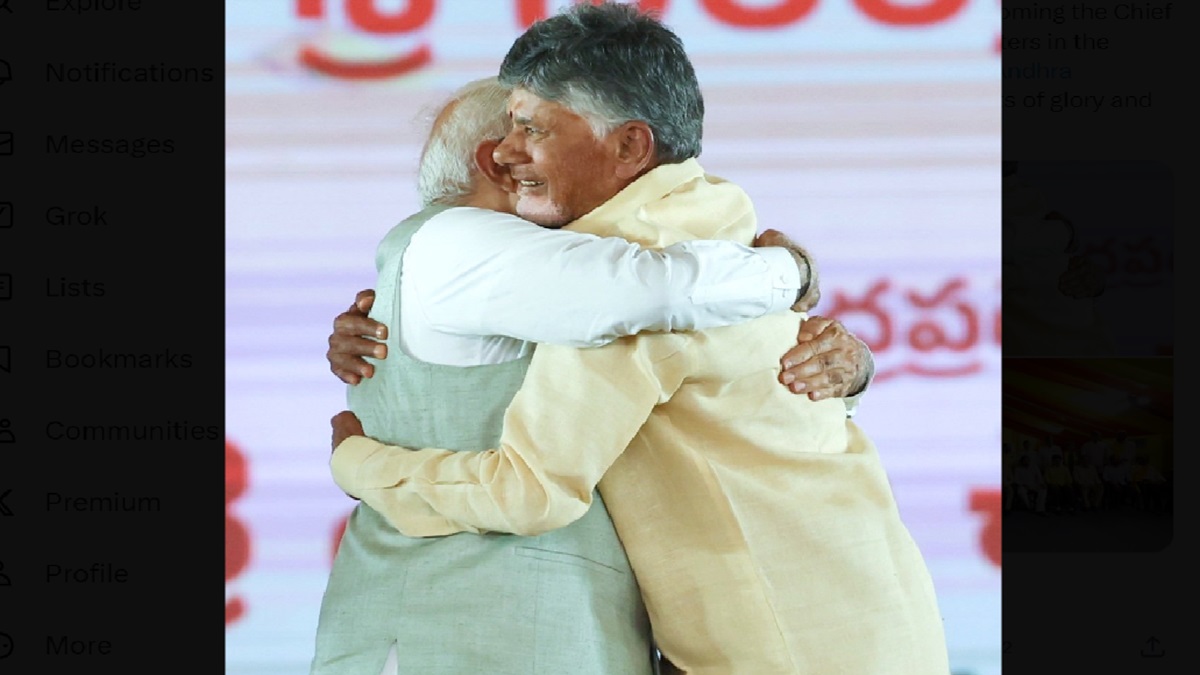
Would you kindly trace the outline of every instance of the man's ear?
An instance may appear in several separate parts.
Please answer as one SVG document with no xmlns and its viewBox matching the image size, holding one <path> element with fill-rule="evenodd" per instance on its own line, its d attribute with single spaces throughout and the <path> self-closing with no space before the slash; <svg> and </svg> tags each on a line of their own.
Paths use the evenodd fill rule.
<svg viewBox="0 0 1200 675">
<path fill-rule="evenodd" d="M 642 174 L 645 170 L 654 166 L 656 159 L 656 153 L 653 132 L 645 122 L 639 121 L 631 121 L 624 124 L 613 132 L 615 141 L 617 145 L 617 166 L 616 171 L 619 178 L 630 180 L 634 179 Z"/>
<path fill-rule="evenodd" d="M 477 170 L 491 183 L 508 193 L 516 193 L 516 185 L 507 166 L 497 163 L 493 156 L 494 149 L 500 144 L 502 140 L 487 140 L 480 143 L 476 148 L 474 158 Z"/>
</svg>

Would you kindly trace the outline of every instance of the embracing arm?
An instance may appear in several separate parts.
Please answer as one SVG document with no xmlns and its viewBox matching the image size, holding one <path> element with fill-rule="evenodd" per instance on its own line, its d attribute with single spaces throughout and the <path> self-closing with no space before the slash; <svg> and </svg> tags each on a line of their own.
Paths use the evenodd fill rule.
<svg viewBox="0 0 1200 675">
<path fill-rule="evenodd" d="M 683 353 L 675 349 L 680 336 L 665 335 L 622 339 L 598 349 L 576 349 L 547 345 L 537 348 L 523 384 L 505 414 L 503 431 L 498 448 L 477 452 L 430 449 L 411 450 L 359 436 L 361 427 L 349 426 L 339 433 L 339 417 L 345 426 L 348 412 L 334 418 L 334 450 L 331 465 L 335 480 L 343 490 L 374 508 L 404 535 L 422 537 L 467 532 L 499 531 L 531 536 L 562 527 L 581 517 L 591 505 L 593 490 L 612 463 L 620 456 L 658 402 L 673 395 L 686 373 Z"/>
<path fill-rule="evenodd" d="M 814 263 L 803 249 L 775 230 L 765 230 L 749 248 L 730 241 L 688 241 L 658 250 L 645 249 L 619 238 L 604 238 L 573 231 L 544 229 L 515 216 L 476 209 L 459 209 L 432 227 L 426 226 L 414 236 L 405 259 L 407 278 L 422 286 L 422 310 L 429 325 L 452 334 L 505 335 L 534 341 L 579 346 L 595 345 L 644 330 L 688 330 L 731 324 L 789 308 L 801 312 L 811 309 L 820 297 Z M 363 289 L 349 309 L 336 316 L 326 355 L 332 373 L 352 386 L 374 374 L 374 366 L 363 357 L 387 358 L 386 338 L 389 327 L 368 317 L 375 292 Z"/>
<path fill-rule="evenodd" d="M 807 276 L 791 252 L 783 247 L 754 248 L 727 241 L 687 241 L 659 250 L 647 249 L 620 238 L 543 228 L 511 215 L 478 209 L 455 209 L 439 215 L 414 235 L 405 259 L 406 282 L 414 283 L 424 317 L 435 330 L 458 335 L 501 335 L 528 341 L 580 347 L 603 345 L 617 338 L 645 331 L 687 331 L 729 325 L 793 307 Z"/>
</svg>

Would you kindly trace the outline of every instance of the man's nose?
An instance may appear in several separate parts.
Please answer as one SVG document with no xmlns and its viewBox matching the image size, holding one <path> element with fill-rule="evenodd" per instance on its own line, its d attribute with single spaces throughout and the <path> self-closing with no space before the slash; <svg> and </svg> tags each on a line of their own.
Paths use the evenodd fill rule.
<svg viewBox="0 0 1200 675">
<path fill-rule="evenodd" d="M 516 137 L 517 133 L 511 132 L 493 149 L 493 159 L 497 164 L 508 165 L 521 163 L 524 157 L 524 154 Z"/>
</svg>

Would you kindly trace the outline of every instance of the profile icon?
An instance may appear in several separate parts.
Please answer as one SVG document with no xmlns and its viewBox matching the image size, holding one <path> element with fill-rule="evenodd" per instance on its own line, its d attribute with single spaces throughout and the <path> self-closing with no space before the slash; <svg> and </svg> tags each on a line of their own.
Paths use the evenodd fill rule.
<svg viewBox="0 0 1200 675">
<path fill-rule="evenodd" d="M 11 72 L 11 66 L 6 60 L 0 59 L 0 85 L 4 84 L 12 79 Z"/>
<path fill-rule="evenodd" d="M 0 443 L 15 443 L 15 435 L 11 429 L 11 421 L 8 419 L 0 419 Z"/>
</svg>

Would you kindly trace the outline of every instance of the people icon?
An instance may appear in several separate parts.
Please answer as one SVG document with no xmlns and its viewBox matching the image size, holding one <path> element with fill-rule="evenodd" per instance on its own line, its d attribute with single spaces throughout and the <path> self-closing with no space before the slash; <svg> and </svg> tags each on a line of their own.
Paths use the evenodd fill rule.
<svg viewBox="0 0 1200 675">
<path fill-rule="evenodd" d="M 0 422 L 0 443 L 15 443 L 15 435 L 11 429 L 11 423 L 9 419 L 2 419 Z"/>
</svg>

